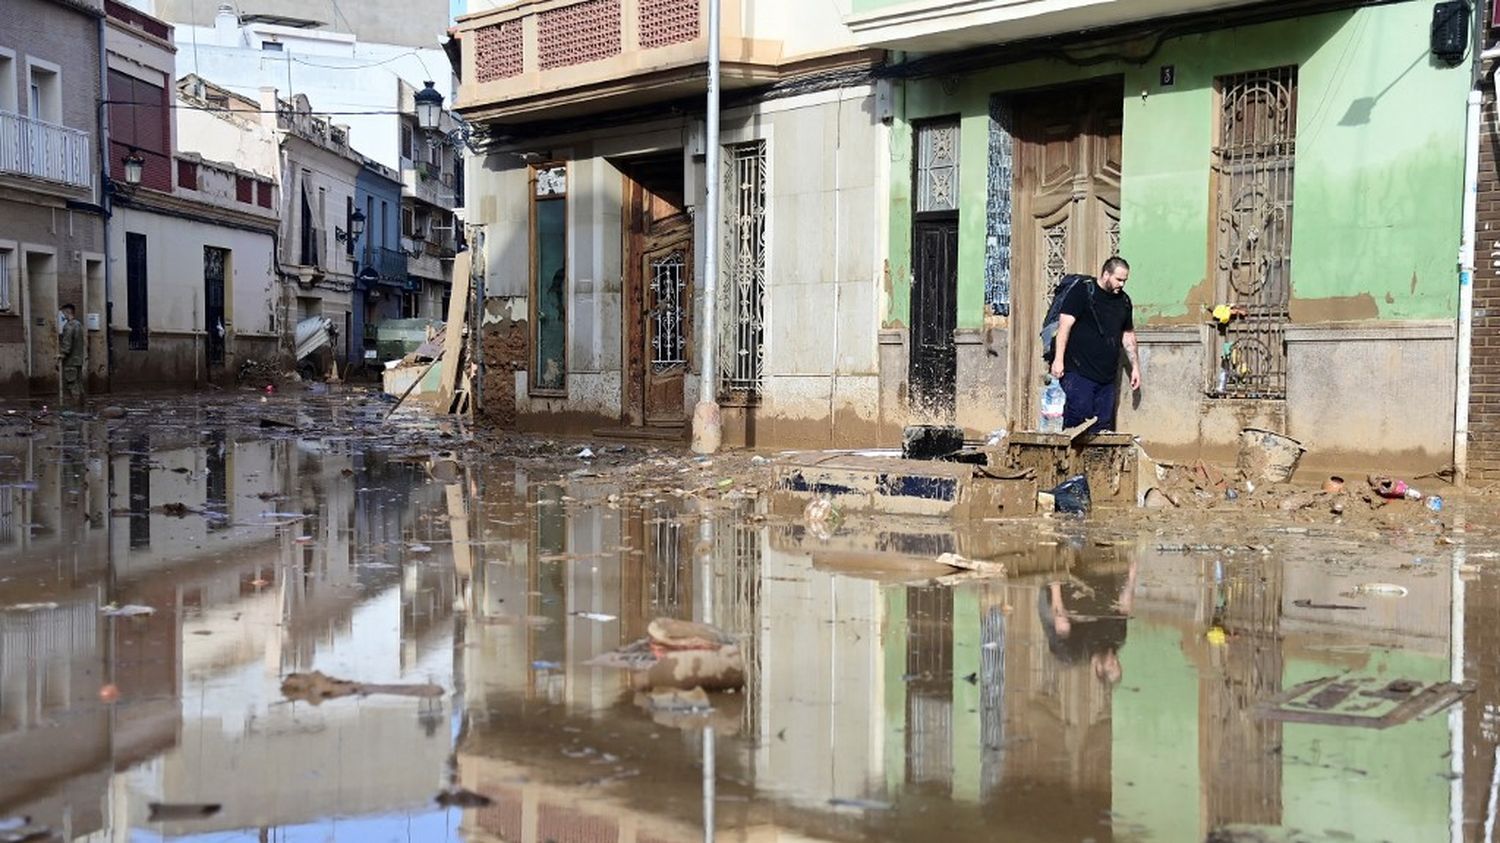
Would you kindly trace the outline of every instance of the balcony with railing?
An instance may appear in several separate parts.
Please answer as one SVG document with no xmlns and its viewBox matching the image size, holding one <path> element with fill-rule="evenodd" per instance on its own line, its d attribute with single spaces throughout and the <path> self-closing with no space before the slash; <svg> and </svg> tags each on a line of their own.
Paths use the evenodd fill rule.
<svg viewBox="0 0 1500 843">
<path fill-rule="evenodd" d="M 454 252 L 450 242 L 433 239 L 412 239 L 403 242 L 410 245 L 408 271 L 412 276 L 432 281 L 443 281 L 448 279 L 448 275 L 445 271 L 444 260 L 451 260 Z"/>
<path fill-rule="evenodd" d="M 523 121 L 559 118 L 678 98 L 704 90 L 708 49 L 707 0 L 523 0 L 512 5 L 463 17 L 458 24 L 464 76 L 458 98 L 458 110 L 471 120 Z M 720 44 L 723 87 L 734 88 L 774 81 L 783 58 L 781 41 L 756 40 L 742 27 L 742 0 L 723 0 Z"/>
<path fill-rule="evenodd" d="M 94 183 L 94 166 L 93 138 L 89 132 L 57 125 L 12 112 L 0 111 L 0 174 L 18 175 L 85 190 L 92 188 Z"/>
<path fill-rule="evenodd" d="M 375 270 L 380 275 L 382 283 L 391 284 L 405 284 L 408 276 L 408 254 L 401 250 L 381 247 L 371 248 L 367 256 L 367 265 Z"/>
</svg>

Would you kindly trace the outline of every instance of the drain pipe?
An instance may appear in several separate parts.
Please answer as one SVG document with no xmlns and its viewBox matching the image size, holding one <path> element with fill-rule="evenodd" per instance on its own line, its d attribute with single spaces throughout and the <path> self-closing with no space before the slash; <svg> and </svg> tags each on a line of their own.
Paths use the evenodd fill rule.
<svg viewBox="0 0 1500 843">
<path fill-rule="evenodd" d="M 99 204 L 102 209 L 102 244 L 105 304 L 102 316 L 105 345 L 105 390 L 112 391 L 114 367 L 113 342 L 113 307 L 112 284 L 114 274 L 112 253 L 111 230 L 113 203 L 110 185 L 109 148 L 110 136 L 108 106 L 107 20 L 103 15 L 98 19 L 99 68 L 99 103 L 97 124 L 99 149 Z M 82 303 L 86 313 L 88 303 Z"/>
<path fill-rule="evenodd" d="M 1473 67 L 1473 79 L 1467 105 L 1464 188 L 1462 212 L 1462 239 L 1459 257 L 1459 309 L 1458 320 L 1455 419 L 1453 451 L 1456 480 L 1460 485 L 1466 484 L 1468 473 L 1469 407 L 1472 385 L 1473 301 L 1473 280 L 1476 258 L 1477 199 L 1479 171 L 1479 147 L 1482 124 L 1482 106 L 1483 62 L 1500 59 L 1500 46 L 1477 54 Z M 1476 45 L 1481 37 L 1476 29 Z"/>
<path fill-rule="evenodd" d="M 718 296 L 717 292 L 719 199 L 721 187 L 719 173 L 720 139 L 720 0 L 708 0 L 708 61 L 705 172 L 706 185 L 703 290 L 704 309 L 702 323 L 700 394 L 692 418 L 692 450 L 699 454 L 712 454 L 719 450 L 722 440 L 722 424 L 720 408 L 717 402 L 718 382 L 717 341 Z"/>
</svg>

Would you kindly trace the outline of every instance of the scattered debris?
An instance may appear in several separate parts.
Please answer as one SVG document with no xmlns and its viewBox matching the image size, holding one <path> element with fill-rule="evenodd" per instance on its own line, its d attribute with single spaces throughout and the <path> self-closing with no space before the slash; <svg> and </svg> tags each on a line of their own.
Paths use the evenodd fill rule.
<svg viewBox="0 0 1500 843">
<path fill-rule="evenodd" d="M 600 622 L 609 622 L 617 620 L 617 616 L 613 615 L 593 612 L 576 611 L 571 613 L 572 616 Z"/>
<path fill-rule="evenodd" d="M 1007 569 L 1005 564 L 980 560 L 969 559 L 950 552 L 945 552 L 937 557 L 935 561 L 939 564 L 949 567 L 973 573 L 994 577 L 1002 577 L 1006 575 Z"/>
<path fill-rule="evenodd" d="M 0 821 L 0 843 L 36 843 L 56 841 L 63 839 L 60 835 L 49 827 L 40 825 L 34 825 L 30 816 L 6 818 Z"/>
<path fill-rule="evenodd" d="M 1284 483 L 1290 481 L 1306 448 L 1299 441 L 1273 431 L 1257 428 L 1246 428 L 1241 431 L 1237 467 L 1242 477 L 1249 482 Z"/>
<path fill-rule="evenodd" d="M 149 606 L 134 604 L 129 604 L 121 606 L 111 603 L 101 608 L 102 614 L 112 617 L 130 617 L 154 614 L 156 610 Z"/>
<path fill-rule="evenodd" d="M 841 519 L 841 513 L 830 497 L 822 496 L 809 501 L 803 512 L 803 519 L 809 531 L 817 537 L 825 540 L 831 536 Z"/>
<path fill-rule="evenodd" d="M 1256 712 L 1263 718 L 1293 722 L 1383 729 L 1428 716 L 1452 705 L 1476 687 L 1471 683 L 1459 684 L 1444 682 L 1427 685 L 1418 680 L 1346 675 L 1335 677 L 1325 677 L 1305 682 L 1265 702 Z"/>
<path fill-rule="evenodd" d="M 182 518 L 197 511 L 184 503 L 178 502 L 170 502 L 160 505 L 160 511 L 164 514 L 173 517 Z"/>
<path fill-rule="evenodd" d="M 281 687 L 282 694 L 289 700 L 309 702 L 316 705 L 326 700 L 350 696 L 391 695 L 425 698 L 441 697 L 444 692 L 441 687 L 433 684 L 377 684 L 356 682 L 330 677 L 319 671 L 304 673 L 291 673 L 284 678 Z"/>
<path fill-rule="evenodd" d="M 101 418 L 108 420 L 112 420 L 125 418 L 127 414 L 124 408 L 117 406 L 107 406 L 100 411 Z"/>
<path fill-rule="evenodd" d="M 887 811 L 892 810 L 894 806 L 890 803 L 876 800 L 841 798 L 833 798 L 828 801 L 829 806 L 840 808 L 846 808 L 865 811 Z"/>
<path fill-rule="evenodd" d="M 55 602 L 28 602 L 26 603 L 19 603 L 6 606 L 0 606 L 0 611 L 30 612 L 57 609 L 60 605 Z"/>
<path fill-rule="evenodd" d="M 1410 592 L 1405 586 L 1389 583 L 1377 583 L 1360 584 L 1352 594 L 1359 595 L 1367 595 L 1393 597 L 1404 597 Z"/>
<path fill-rule="evenodd" d="M 718 628 L 708 624 L 665 617 L 657 617 L 648 624 L 648 635 L 654 648 L 661 650 L 699 650 L 714 649 L 734 644 L 735 640 Z"/>
<path fill-rule="evenodd" d="M 1050 491 L 1055 503 L 1056 512 L 1067 514 L 1087 514 L 1091 507 L 1091 496 L 1087 476 L 1079 474 L 1067 479 Z"/>
<path fill-rule="evenodd" d="M 1365 610 L 1366 607 L 1352 604 L 1324 603 L 1320 603 L 1307 599 L 1299 599 L 1293 601 L 1293 605 L 1300 608 L 1327 610 Z"/>
<path fill-rule="evenodd" d="M 648 708 L 654 711 L 682 712 L 687 711 L 707 711 L 713 707 L 706 692 L 699 686 L 687 690 L 673 689 L 657 690 L 642 694 Z"/>
<path fill-rule="evenodd" d="M 447 808 L 481 808 L 490 806 L 494 802 L 490 797 L 462 788 L 450 788 L 439 793 L 435 796 L 434 800 L 437 805 Z"/>
<path fill-rule="evenodd" d="M 223 805 L 216 803 L 166 803 L 148 802 L 149 813 L 148 822 L 164 822 L 200 819 L 212 816 L 221 811 Z"/>
<path fill-rule="evenodd" d="M 1369 475 L 1368 480 L 1369 485 L 1381 498 L 1394 499 L 1421 500 L 1423 496 L 1418 490 L 1409 486 L 1405 481 L 1381 475 Z"/>
<path fill-rule="evenodd" d="M 904 459 L 921 460 L 940 460 L 964 449 L 964 433 L 962 428 L 952 426 L 930 425 L 912 425 L 904 428 L 901 454 Z"/>
</svg>

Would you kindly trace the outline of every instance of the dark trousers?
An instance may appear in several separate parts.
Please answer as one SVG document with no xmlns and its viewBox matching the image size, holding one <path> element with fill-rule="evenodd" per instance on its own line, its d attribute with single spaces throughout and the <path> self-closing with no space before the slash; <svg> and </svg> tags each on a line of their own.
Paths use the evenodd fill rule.
<svg viewBox="0 0 1500 843">
<path fill-rule="evenodd" d="M 1082 423 L 1092 416 L 1098 418 L 1091 431 L 1115 430 L 1118 386 L 1114 383 L 1102 384 L 1082 375 L 1072 372 L 1064 372 L 1061 384 L 1066 396 L 1064 427 L 1071 428 Z"/>
</svg>

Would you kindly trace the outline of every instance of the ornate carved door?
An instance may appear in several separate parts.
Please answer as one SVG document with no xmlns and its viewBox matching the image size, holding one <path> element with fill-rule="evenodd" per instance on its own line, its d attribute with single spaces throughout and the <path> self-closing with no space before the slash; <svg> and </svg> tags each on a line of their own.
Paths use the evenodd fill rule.
<svg viewBox="0 0 1500 843">
<path fill-rule="evenodd" d="M 1041 358 L 1038 334 L 1058 281 L 1069 272 L 1096 275 L 1104 261 L 1119 248 L 1123 81 L 1113 78 L 1023 95 L 1016 99 L 1014 238 L 1014 298 L 1011 371 L 1012 421 L 1024 429 L 1035 425 L 1038 395 L 1047 369 Z"/>
</svg>

